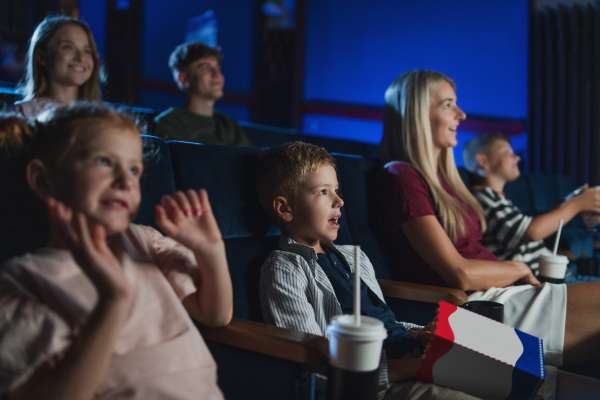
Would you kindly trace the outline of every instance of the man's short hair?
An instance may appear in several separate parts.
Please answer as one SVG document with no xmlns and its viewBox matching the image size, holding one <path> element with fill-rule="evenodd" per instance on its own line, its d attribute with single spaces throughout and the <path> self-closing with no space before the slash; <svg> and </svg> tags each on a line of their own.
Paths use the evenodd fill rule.
<svg viewBox="0 0 600 400">
<path fill-rule="evenodd" d="M 324 148 L 308 143 L 296 141 L 267 149 L 259 156 L 256 171 L 256 185 L 259 202 L 268 216 L 277 222 L 271 202 L 278 196 L 282 196 L 292 204 L 294 204 L 299 186 L 304 183 L 309 173 L 313 172 L 324 166 L 331 166 L 335 169 L 335 160 Z"/>
<path fill-rule="evenodd" d="M 220 64 L 222 60 L 222 55 L 219 47 L 209 47 L 202 43 L 195 41 L 188 42 L 178 45 L 171 54 L 169 60 L 169 67 L 175 76 L 193 62 L 200 59 L 211 56 L 216 57 Z"/>
<path fill-rule="evenodd" d="M 477 136 L 467 142 L 463 149 L 463 161 L 466 169 L 470 172 L 476 174 L 478 170 L 477 155 L 480 154 L 488 154 L 491 147 L 497 140 L 502 140 L 510 144 L 510 141 L 503 133 L 484 133 Z"/>
</svg>

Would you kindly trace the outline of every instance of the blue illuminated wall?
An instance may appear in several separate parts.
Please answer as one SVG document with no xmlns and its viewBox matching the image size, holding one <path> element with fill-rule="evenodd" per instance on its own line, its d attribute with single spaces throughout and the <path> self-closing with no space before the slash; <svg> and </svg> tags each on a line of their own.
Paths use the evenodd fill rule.
<svg viewBox="0 0 600 400">
<path fill-rule="evenodd" d="M 317 101 L 382 107 L 384 91 L 392 80 L 408 69 L 435 69 L 455 79 L 459 104 L 468 115 L 525 120 L 527 116 L 528 33 L 529 4 L 528 0 L 460 0 L 452 2 L 439 0 L 306 0 L 306 22 L 304 80 L 304 98 L 307 103 Z M 174 46 L 183 41 L 187 19 L 201 14 L 208 9 L 215 10 L 219 25 L 218 40 L 225 56 L 223 70 L 226 77 L 226 91 L 251 96 L 254 91 L 255 59 L 258 38 L 257 25 L 259 0 L 244 1 L 234 0 L 153 0 L 146 0 L 143 5 L 143 28 L 141 48 L 141 78 L 169 83 L 172 79 L 167 66 L 168 56 Z M 320 135 L 347 138 L 378 144 L 381 135 L 381 123 L 373 120 L 310 114 L 303 117 L 303 130 Z M 97 37 L 104 35 L 105 3 L 92 0 L 80 0 L 81 16 L 89 22 Z M 176 93 L 148 89 L 141 92 L 141 105 L 161 110 L 172 105 L 180 105 L 184 99 Z M 247 107 L 221 102 L 216 106 L 240 120 L 251 120 L 251 112 Z M 459 140 L 461 144 L 475 133 L 460 132 Z M 526 146 L 526 136 L 515 138 L 516 146 Z M 103 40 L 98 38 L 99 49 L 104 49 Z"/>
<path fill-rule="evenodd" d="M 306 101 L 322 101 L 383 106 L 383 95 L 388 85 L 403 72 L 412 69 L 433 69 L 446 74 L 456 82 L 459 106 L 469 115 L 522 119 L 527 119 L 528 29 L 529 4 L 526 0 L 489 1 L 465 0 L 451 2 L 439 0 L 415 1 L 373 0 L 367 2 L 360 0 L 308 0 L 304 97 Z M 378 144 L 382 133 L 382 122 L 320 115 L 306 115 L 303 120 L 303 129 L 310 132 L 325 132 L 332 136 L 347 137 Z M 462 144 L 475 133 L 459 131 L 458 153 L 462 153 Z M 522 152 L 527 137 L 514 138 L 516 150 Z M 462 157 L 456 157 L 460 164 Z"/>
</svg>

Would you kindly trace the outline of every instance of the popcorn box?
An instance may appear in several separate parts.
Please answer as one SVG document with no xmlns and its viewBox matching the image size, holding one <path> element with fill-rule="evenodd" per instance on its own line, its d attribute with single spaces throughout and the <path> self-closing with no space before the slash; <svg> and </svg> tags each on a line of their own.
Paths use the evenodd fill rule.
<svg viewBox="0 0 600 400">
<path fill-rule="evenodd" d="M 491 319 L 442 301 L 438 306 L 434 335 L 424 355 L 421 367 L 417 373 L 417 379 L 426 382 L 430 382 L 462 391 L 475 396 L 488 399 L 528 399 L 533 397 L 545 378 L 544 358 L 542 340 L 538 338 Z"/>
</svg>

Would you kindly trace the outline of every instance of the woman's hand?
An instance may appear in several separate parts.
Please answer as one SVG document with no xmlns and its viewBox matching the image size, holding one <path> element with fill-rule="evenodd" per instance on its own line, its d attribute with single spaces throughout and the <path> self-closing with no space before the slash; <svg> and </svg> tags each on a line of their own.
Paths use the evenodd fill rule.
<svg viewBox="0 0 600 400">
<path fill-rule="evenodd" d="M 504 261 L 501 263 L 505 263 L 508 265 L 514 266 L 515 268 L 519 268 L 523 272 L 523 276 L 515 284 L 529 284 L 533 286 L 542 286 L 541 282 L 533 275 L 533 273 L 527 264 L 517 261 Z"/>
</svg>

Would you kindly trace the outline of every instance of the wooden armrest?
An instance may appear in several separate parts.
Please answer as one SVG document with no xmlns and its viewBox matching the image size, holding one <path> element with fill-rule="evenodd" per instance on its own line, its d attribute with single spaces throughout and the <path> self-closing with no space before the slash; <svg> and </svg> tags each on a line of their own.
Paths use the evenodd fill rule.
<svg viewBox="0 0 600 400">
<path fill-rule="evenodd" d="M 442 300 L 454 305 L 461 305 L 467 302 L 468 298 L 465 292 L 459 289 L 436 286 L 386 280 L 378 279 L 378 281 L 385 297 L 391 297 L 418 301 L 422 302 L 437 303 Z"/>
<path fill-rule="evenodd" d="M 279 358 L 298 363 L 309 364 L 322 364 L 326 367 L 328 363 L 329 355 L 328 340 L 324 337 L 278 327 L 258 322 L 237 318 L 233 318 L 229 325 L 219 328 L 200 326 L 200 330 L 204 339 L 231 346 Z"/>
</svg>

